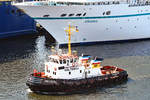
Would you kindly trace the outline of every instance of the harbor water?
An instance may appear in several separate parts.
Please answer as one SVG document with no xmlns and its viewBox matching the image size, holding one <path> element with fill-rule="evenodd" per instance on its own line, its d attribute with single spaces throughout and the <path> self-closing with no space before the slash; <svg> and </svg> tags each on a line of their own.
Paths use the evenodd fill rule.
<svg viewBox="0 0 150 100">
<path fill-rule="evenodd" d="M 83 54 L 81 53 L 102 57 L 104 58 L 103 65 L 112 65 L 120 67 L 126 69 L 129 75 L 128 82 L 123 84 L 105 88 L 100 89 L 92 93 L 88 93 L 68 95 L 55 96 L 49 95 L 44 95 L 36 94 L 30 91 L 26 84 L 26 80 L 29 74 L 32 73 L 35 68 L 39 70 L 44 69 L 43 64 L 47 57 L 47 55 L 51 54 L 50 49 L 52 44 L 47 40 L 46 40 L 45 36 L 31 36 L 33 37 L 19 38 L 4 40 L 0 40 L 0 100 L 150 100 L 150 40 L 137 41 L 133 42 L 116 43 L 108 44 L 99 44 L 87 46 L 76 46 L 71 49 L 77 50 L 79 54 Z M 62 49 L 68 50 L 64 46 Z"/>
</svg>

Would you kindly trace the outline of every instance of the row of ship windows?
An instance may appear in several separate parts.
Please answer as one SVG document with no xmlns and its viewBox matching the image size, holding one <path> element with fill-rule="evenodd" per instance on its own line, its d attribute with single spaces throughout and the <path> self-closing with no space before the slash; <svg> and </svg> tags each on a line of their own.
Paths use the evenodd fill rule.
<svg viewBox="0 0 150 100">
<path fill-rule="evenodd" d="M 70 14 L 63 14 L 59 15 L 62 17 L 66 17 L 68 15 L 70 17 L 75 16 L 79 16 L 77 17 L 81 16 L 85 16 L 87 14 L 85 13 L 81 14 L 83 13 L 74 14 L 72 13 Z M 48 15 L 43 15 L 43 17 L 49 17 L 51 15 L 46 14 Z"/>
<path fill-rule="evenodd" d="M 81 16 L 85 16 L 86 14 L 87 13 L 82 13 L 84 14 L 80 13 L 76 14 L 72 13 L 70 14 L 62 14 L 59 16 L 64 17 L 69 16 L 70 17 L 75 16 L 80 17 Z M 110 15 L 111 13 L 111 11 L 107 11 L 102 13 L 104 14 L 102 15 Z M 49 17 L 51 15 L 45 15 L 42 17 Z"/>
<path fill-rule="evenodd" d="M 68 14 L 69 17 L 75 16 L 79 16 L 78 17 L 82 15 L 83 16 L 87 15 L 85 14 L 87 13 L 82 14 L 82 13 L 75 14 L 71 13 L 72 14 Z M 111 11 L 107 11 L 102 13 L 104 14 L 102 15 L 110 15 L 111 13 Z M 62 14 L 61 17 L 64 17 L 68 15 L 66 14 Z"/>
<path fill-rule="evenodd" d="M 53 72 L 54 75 L 56 75 L 56 72 Z M 86 72 L 89 74 L 90 74 L 90 71 Z M 80 73 L 82 73 L 82 70 L 80 70 Z M 71 72 L 69 72 L 69 75 L 71 75 Z M 50 72 L 50 70 L 46 71 L 49 72 Z"/>
<path fill-rule="evenodd" d="M 62 59 L 64 60 L 58 60 L 51 58 L 49 60 L 54 63 L 61 64 L 65 64 L 74 63 L 78 60 L 76 59 L 72 59 L 68 60 Z M 58 68 L 63 69 L 64 69 L 64 66 Z"/>
<path fill-rule="evenodd" d="M 72 14 L 61 14 L 61 17 L 64 17 L 68 15 L 69 17 L 76 16 L 85 16 L 87 14 L 85 13 L 82 14 L 82 13 L 75 14 L 71 13 Z"/>
<path fill-rule="evenodd" d="M 147 2 L 137 2 L 137 4 L 130 4 L 129 7 L 133 7 L 140 6 L 145 6 L 150 5 L 150 1 L 145 1 Z"/>
</svg>

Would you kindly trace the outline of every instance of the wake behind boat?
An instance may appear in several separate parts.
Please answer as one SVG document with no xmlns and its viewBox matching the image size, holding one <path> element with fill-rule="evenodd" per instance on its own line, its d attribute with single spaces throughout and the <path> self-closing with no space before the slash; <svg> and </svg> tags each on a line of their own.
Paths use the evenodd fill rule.
<svg viewBox="0 0 150 100">
<path fill-rule="evenodd" d="M 69 40 L 68 47 L 68 53 L 58 52 L 54 54 L 50 55 L 48 60 L 45 64 L 44 72 L 37 72 L 35 69 L 34 72 L 29 77 L 26 84 L 32 91 L 36 93 L 47 94 L 65 94 L 80 93 L 92 91 L 106 86 L 111 85 L 118 84 L 127 81 L 128 74 L 127 73 L 124 69 L 119 68 L 115 66 L 101 66 L 101 65 L 103 58 L 95 57 L 93 57 L 89 55 L 85 55 L 77 56 L 77 52 L 72 52 L 71 49 L 71 35 L 74 30 L 79 31 L 73 26 L 69 25 L 69 27 L 66 31 L 69 37 L 68 40 Z"/>
</svg>

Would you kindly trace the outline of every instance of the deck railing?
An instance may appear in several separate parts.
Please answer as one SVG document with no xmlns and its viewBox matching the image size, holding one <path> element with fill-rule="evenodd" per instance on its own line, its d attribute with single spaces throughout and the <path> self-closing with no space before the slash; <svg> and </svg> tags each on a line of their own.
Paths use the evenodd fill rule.
<svg viewBox="0 0 150 100">
<path fill-rule="evenodd" d="M 82 2 L 83 1 L 79 2 L 74 2 L 58 1 L 44 0 L 38 0 L 40 1 L 34 0 L 33 1 L 27 0 L 22 0 L 22 6 L 23 4 L 26 5 L 43 6 L 45 5 L 54 6 L 63 6 L 78 5 L 87 5 L 85 6 L 92 5 L 109 5 L 124 4 L 129 4 L 130 7 L 137 6 L 139 6 L 150 5 L 150 0 L 111 0 L 113 1 L 107 0 L 101 1 L 97 2 L 99 1 L 91 2 L 84 2 L 86 1 Z M 18 0 L 13 3 L 16 3 L 21 0 Z"/>
</svg>

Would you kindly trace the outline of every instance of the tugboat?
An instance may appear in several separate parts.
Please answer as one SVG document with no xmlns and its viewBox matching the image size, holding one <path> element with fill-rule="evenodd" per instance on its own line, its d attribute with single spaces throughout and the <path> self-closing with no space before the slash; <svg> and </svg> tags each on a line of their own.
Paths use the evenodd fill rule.
<svg viewBox="0 0 150 100">
<path fill-rule="evenodd" d="M 69 39 L 68 46 L 68 53 L 57 52 L 56 54 L 53 54 L 47 57 L 50 58 L 45 63 L 45 68 L 44 72 L 37 72 L 34 68 L 34 73 L 31 74 L 27 80 L 26 84 L 33 92 L 43 94 L 66 94 L 81 93 L 86 92 L 100 88 L 110 85 L 121 83 L 127 81 L 128 77 L 127 71 L 124 70 L 115 66 L 101 66 L 101 64 L 103 60 L 103 58 L 95 57 L 93 57 L 89 55 L 85 55 L 77 56 L 77 52 L 72 52 L 71 49 L 71 42 L 70 44 L 71 39 L 71 35 L 73 31 L 78 31 L 77 27 L 69 25 L 69 27 L 65 30 L 68 36 L 69 36 L 68 41 Z"/>
</svg>

